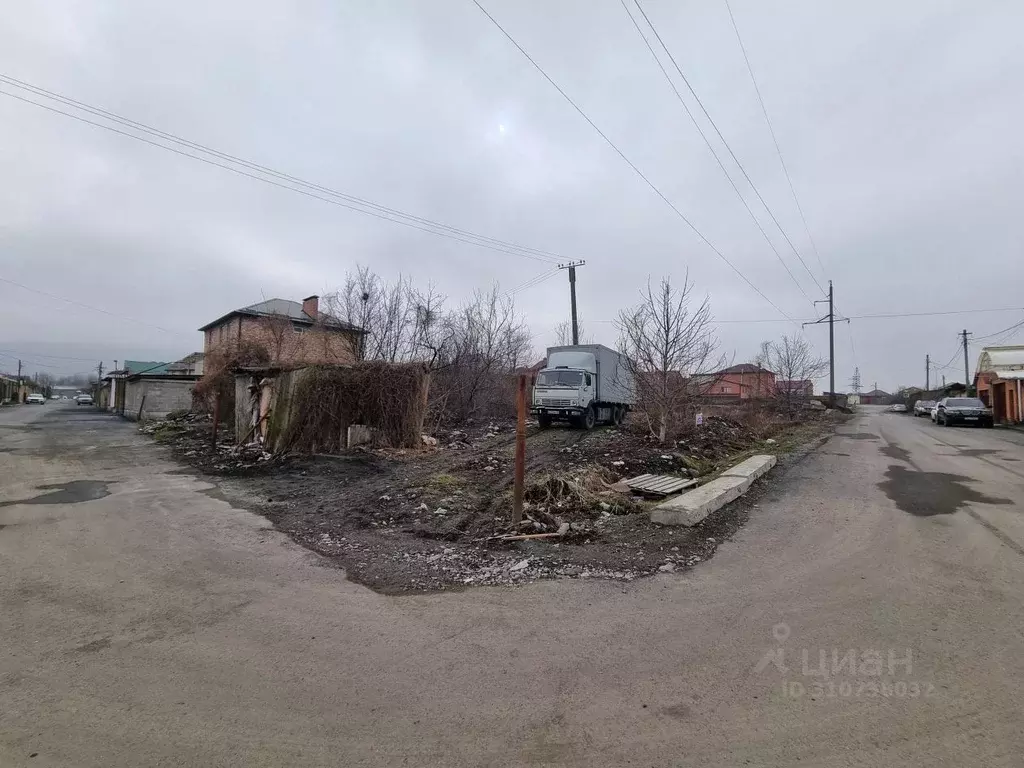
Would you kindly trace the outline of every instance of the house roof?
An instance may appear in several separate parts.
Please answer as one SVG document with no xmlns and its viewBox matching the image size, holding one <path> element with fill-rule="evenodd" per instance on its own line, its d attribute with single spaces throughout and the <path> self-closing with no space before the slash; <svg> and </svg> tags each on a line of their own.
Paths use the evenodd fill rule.
<svg viewBox="0 0 1024 768">
<path fill-rule="evenodd" d="M 862 394 L 862 396 L 883 397 L 891 397 L 891 394 L 879 389 L 875 389 L 868 392 Z"/>
<path fill-rule="evenodd" d="M 765 373 L 774 375 L 774 373 L 758 365 L 749 363 L 743 363 L 741 364 L 733 365 L 717 373 L 721 374 L 752 373 Z"/>
<path fill-rule="evenodd" d="M 170 363 L 153 361 L 139 361 L 125 360 L 121 370 L 131 375 L 142 373 L 160 374 L 167 373 L 167 368 Z"/>
<path fill-rule="evenodd" d="M 303 311 L 303 305 L 299 302 L 277 298 L 274 298 L 245 307 L 234 310 L 211 322 L 199 328 L 198 331 L 205 331 L 239 315 L 257 317 L 282 316 L 289 318 L 294 323 L 310 325 L 318 321 L 333 329 L 340 330 L 348 330 L 362 333 L 362 329 L 322 312 L 315 318 Z"/>
<path fill-rule="evenodd" d="M 1012 369 L 1024 367 L 1024 344 L 1014 346 L 995 346 L 983 348 L 979 356 L 976 371 L 980 372 L 993 371 L 999 369 Z"/>
</svg>

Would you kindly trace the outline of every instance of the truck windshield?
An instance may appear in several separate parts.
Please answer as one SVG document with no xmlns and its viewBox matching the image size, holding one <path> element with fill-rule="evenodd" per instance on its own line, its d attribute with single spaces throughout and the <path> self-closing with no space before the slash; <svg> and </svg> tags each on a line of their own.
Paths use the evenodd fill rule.
<svg viewBox="0 0 1024 768">
<path fill-rule="evenodd" d="M 582 381 L 582 373 L 579 371 L 563 370 L 549 370 L 538 373 L 537 386 L 560 387 L 578 387 Z"/>
</svg>

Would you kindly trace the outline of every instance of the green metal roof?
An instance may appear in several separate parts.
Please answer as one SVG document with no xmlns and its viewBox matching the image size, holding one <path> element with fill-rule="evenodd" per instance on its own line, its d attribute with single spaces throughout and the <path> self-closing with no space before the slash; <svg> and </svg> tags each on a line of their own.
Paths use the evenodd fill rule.
<svg viewBox="0 0 1024 768">
<path fill-rule="evenodd" d="M 170 363 L 166 362 L 150 361 L 139 361 L 125 360 L 122 369 L 127 371 L 132 375 L 141 373 L 162 374 L 168 373 L 167 368 Z"/>
</svg>

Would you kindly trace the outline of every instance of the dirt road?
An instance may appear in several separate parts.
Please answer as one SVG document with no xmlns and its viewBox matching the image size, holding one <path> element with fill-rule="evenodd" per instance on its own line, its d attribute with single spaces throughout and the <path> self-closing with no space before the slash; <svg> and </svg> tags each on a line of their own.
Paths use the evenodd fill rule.
<svg viewBox="0 0 1024 768">
<path fill-rule="evenodd" d="M 1024 686 L 1024 439 L 999 430 L 944 429 L 908 416 L 868 411 L 793 470 L 763 499 L 745 528 L 710 561 L 691 571 L 636 582 L 554 581 L 513 589 L 489 588 L 426 596 L 386 597 L 357 586 L 251 514 L 220 500 L 215 486 L 182 471 L 129 425 L 90 409 L 52 405 L 0 410 L 0 766 L 558 765 L 922 765 L 1018 765 L 1024 749 L 1022 690 Z"/>
</svg>

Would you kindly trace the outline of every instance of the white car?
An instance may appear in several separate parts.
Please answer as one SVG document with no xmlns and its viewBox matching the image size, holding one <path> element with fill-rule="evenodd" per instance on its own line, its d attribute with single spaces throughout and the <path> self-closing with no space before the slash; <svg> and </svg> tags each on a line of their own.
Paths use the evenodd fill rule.
<svg viewBox="0 0 1024 768">
<path fill-rule="evenodd" d="M 46 403 L 46 398 L 42 394 L 36 393 L 32 393 L 27 396 L 25 400 L 26 404 L 39 404 L 41 405 Z"/>
<path fill-rule="evenodd" d="M 87 394 L 79 394 L 74 398 L 77 405 L 92 405 L 94 401 L 91 395 Z"/>
</svg>

